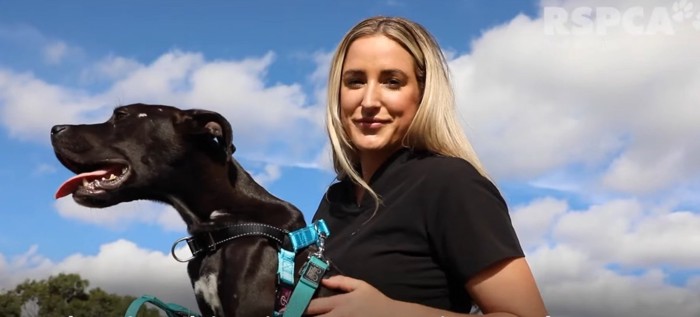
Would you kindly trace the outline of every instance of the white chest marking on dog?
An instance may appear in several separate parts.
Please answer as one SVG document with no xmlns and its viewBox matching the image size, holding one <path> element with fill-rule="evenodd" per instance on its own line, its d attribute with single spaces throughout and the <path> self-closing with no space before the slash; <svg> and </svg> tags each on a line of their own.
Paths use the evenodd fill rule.
<svg viewBox="0 0 700 317">
<path fill-rule="evenodd" d="M 208 303 L 212 310 L 214 312 L 218 315 L 222 315 L 221 308 L 221 303 L 220 299 L 218 295 L 217 275 L 213 273 L 208 275 L 202 276 L 194 283 L 194 290 L 196 294 L 200 296 Z"/>
<path fill-rule="evenodd" d="M 146 117 L 147 117 L 147 114 L 143 113 L 139 113 L 138 116 L 139 118 Z"/>
</svg>

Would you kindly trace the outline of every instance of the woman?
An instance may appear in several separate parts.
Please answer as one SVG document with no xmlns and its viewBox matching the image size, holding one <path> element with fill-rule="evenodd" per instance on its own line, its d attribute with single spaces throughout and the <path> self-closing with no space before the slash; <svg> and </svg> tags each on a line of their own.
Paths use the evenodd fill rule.
<svg viewBox="0 0 700 317">
<path fill-rule="evenodd" d="M 328 91 L 327 123 L 338 181 L 329 188 L 314 218 L 326 220 L 331 232 L 325 254 L 343 274 L 323 281 L 326 287 L 341 290 L 343 294 L 313 300 L 307 309 L 307 314 L 326 316 L 455 316 L 469 313 L 476 304 L 484 314 L 495 316 L 546 316 L 546 310 L 509 218 L 507 207 L 497 188 L 492 184 L 458 123 L 447 64 L 437 43 L 422 26 L 402 18 L 373 17 L 361 22 L 348 32 L 335 52 L 330 71 Z"/>
</svg>

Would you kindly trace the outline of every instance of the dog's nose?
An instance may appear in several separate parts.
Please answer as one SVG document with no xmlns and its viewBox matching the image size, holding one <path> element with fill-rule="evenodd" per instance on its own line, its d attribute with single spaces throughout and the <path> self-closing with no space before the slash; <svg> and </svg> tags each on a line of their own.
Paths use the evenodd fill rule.
<svg viewBox="0 0 700 317">
<path fill-rule="evenodd" d="M 51 130 L 51 134 L 52 136 L 56 135 L 60 133 L 68 128 L 68 126 L 64 125 L 54 125 Z"/>
</svg>

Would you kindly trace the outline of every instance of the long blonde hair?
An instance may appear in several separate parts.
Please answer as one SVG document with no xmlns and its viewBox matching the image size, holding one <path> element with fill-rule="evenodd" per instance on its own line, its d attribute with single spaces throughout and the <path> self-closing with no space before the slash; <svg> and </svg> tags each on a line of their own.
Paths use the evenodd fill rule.
<svg viewBox="0 0 700 317">
<path fill-rule="evenodd" d="M 461 158 L 472 164 L 483 176 L 488 176 L 459 123 L 447 62 L 437 42 L 429 32 L 419 24 L 404 18 L 376 16 L 363 20 L 348 31 L 338 46 L 333 56 L 330 69 L 327 94 L 326 123 L 332 149 L 333 164 L 338 179 L 349 177 L 351 181 L 362 187 L 372 196 L 376 203 L 375 213 L 379 206 L 380 198 L 362 178 L 358 171 L 359 163 L 358 155 L 342 125 L 339 104 L 341 80 L 345 57 L 350 46 L 358 38 L 374 35 L 382 35 L 397 42 L 412 55 L 416 66 L 416 75 L 422 91 L 422 98 L 415 116 L 402 141 L 404 147 L 421 150 L 426 150 L 445 156 Z"/>
</svg>

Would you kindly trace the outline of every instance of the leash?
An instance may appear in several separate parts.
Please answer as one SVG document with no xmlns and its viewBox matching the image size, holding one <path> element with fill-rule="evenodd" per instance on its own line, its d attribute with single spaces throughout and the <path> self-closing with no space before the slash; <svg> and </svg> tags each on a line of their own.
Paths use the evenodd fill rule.
<svg viewBox="0 0 700 317">
<path fill-rule="evenodd" d="M 293 292 L 287 307 L 283 314 L 284 317 L 301 317 L 308 306 L 320 283 L 327 270 L 329 265 L 328 261 L 312 255 L 302 269 L 300 279 Z"/>
<path fill-rule="evenodd" d="M 151 303 L 165 312 L 167 317 L 200 317 L 202 316 L 182 306 L 172 303 L 167 304 L 163 302 L 155 297 L 150 295 L 144 295 L 132 301 L 125 314 L 124 317 L 136 317 L 141 307 L 142 306 L 147 303 Z"/>
<path fill-rule="evenodd" d="M 323 256 L 323 252 L 325 248 L 325 239 L 331 234 L 325 222 L 321 219 L 306 227 L 289 233 L 289 237 L 292 245 L 292 252 L 281 248 L 278 254 L 279 265 L 278 266 L 278 283 L 275 307 L 273 314 L 274 317 L 300 317 L 304 312 L 320 283 L 320 281 L 328 267 L 328 261 L 324 260 Z M 299 281 L 295 286 L 294 279 L 294 261 L 296 253 L 301 249 L 311 246 L 312 244 L 316 245 L 317 251 L 309 256 L 308 260 L 302 267 Z"/>
<path fill-rule="evenodd" d="M 329 233 L 327 227 L 324 231 L 316 226 L 317 237 L 315 240 L 317 247 L 317 251 L 309 256 L 307 262 L 302 266 L 299 281 L 296 285 L 286 308 L 281 316 L 286 317 L 301 317 L 309 304 L 329 266 L 329 261 L 323 257 L 323 253 L 325 249 L 325 239 Z M 318 221 L 325 227 L 323 220 Z M 275 314 L 279 314 L 279 310 L 275 310 Z"/>
</svg>

